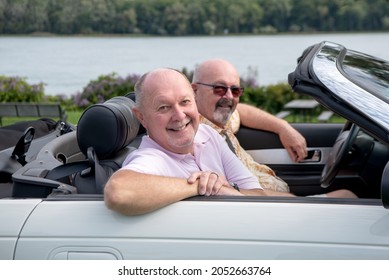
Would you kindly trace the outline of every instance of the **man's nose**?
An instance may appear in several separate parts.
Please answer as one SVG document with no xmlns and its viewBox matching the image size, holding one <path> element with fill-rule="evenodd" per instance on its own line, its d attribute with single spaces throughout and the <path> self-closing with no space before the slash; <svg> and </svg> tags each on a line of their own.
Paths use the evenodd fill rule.
<svg viewBox="0 0 389 280">
<path fill-rule="evenodd" d="M 176 106 L 174 109 L 173 118 L 180 120 L 186 117 L 186 114 L 184 108 L 179 107 L 181 106 Z"/>
<path fill-rule="evenodd" d="M 234 97 L 232 93 L 231 88 L 227 88 L 227 90 L 223 97 L 226 98 L 231 99 L 235 98 Z"/>
</svg>

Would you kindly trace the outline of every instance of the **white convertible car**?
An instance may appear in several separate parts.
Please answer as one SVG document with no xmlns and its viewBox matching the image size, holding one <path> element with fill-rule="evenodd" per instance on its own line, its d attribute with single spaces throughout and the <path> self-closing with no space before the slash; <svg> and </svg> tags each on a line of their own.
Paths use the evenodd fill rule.
<svg viewBox="0 0 389 280">
<path fill-rule="evenodd" d="M 85 110 L 77 127 L 65 133 L 56 132 L 44 137 L 33 139 L 33 130 L 27 129 L 17 146 L 0 151 L 0 186 L 4 191 L 0 203 L 0 259 L 30 260 L 61 259 L 154 259 L 284 259 L 389 259 L 389 209 L 389 137 L 389 65 L 387 61 L 354 51 L 336 43 L 322 42 L 306 49 L 298 60 L 296 70 L 289 74 L 289 83 L 295 91 L 316 100 L 323 106 L 346 119 L 347 123 L 297 123 L 291 124 L 306 137 L 311 156 L 301 163 L 292 163 L 275 134 L 242 127 L 237 135 L 243 145 L 257 160 L 270 166 L 290 185 L 292 192 L 300 196 L 295 198 L 273 197 L 196 197 L 179 202 L 149 214 L 132 217 L 124 216 L 109 210 L 104 205 L 102 193 L 105 179 L 119 167 L 125 155 L 137 147 L 143 131 L 128 108 L 134 102 L 128 97 L 116 97 L 102 104 L 96 104 Z M 335 199 L 305 196 L 312 194 L 322 193 L 339 188 L 348 188 L 358 195 L 359 199 Z"/>
</svg>

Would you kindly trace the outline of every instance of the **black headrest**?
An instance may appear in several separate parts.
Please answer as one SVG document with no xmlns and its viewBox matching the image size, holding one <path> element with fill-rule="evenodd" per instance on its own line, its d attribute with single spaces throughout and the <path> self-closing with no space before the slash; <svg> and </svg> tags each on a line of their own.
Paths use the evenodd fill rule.
<svg viewBox="0 0 389 280">
<path fill-rule="evenodd" d="M 139 128 L 139 121 L 131 111 L 135 104 L 130 98 L 123 96 L 117 96 L 101 104 L 96 104 L 89 107 L 84 111 L 77 125 L 77 140 L 81 151 L 86 155 L 88 147 L 93 147 L 99 160 L 112 156 L 124 147 L 126 146 L 137 136 Z"/>
</svg>

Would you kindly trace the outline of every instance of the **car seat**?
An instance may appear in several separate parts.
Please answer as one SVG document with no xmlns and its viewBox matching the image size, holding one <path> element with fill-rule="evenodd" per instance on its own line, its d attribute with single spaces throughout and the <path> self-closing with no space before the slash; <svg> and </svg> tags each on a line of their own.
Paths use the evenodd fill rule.
<svg viewBox="0 0 389 280">
<path fill-rule="evenodd" d="M 84 194 L 99 194 L 103 193 L 103 189 L 106 182 L 113 173 L 120 168 L 124 160 L 130 152 L 137 148 L 140 142 L 140 135 L 139 131 L 140 123 L 133 113 L 131 108 L 136 104 L 133 100 L 126 96 L 117 96 L 103 103 L 90 106 L 84 111 L 79 120 L 77 127 L 77 142 L 81 152 L 85 155 L 85 160 L 61 165 L 51 170 L 45 178 L 55 180 L 59 180 L 76 187 L 77 193 Z"/>
</svg>

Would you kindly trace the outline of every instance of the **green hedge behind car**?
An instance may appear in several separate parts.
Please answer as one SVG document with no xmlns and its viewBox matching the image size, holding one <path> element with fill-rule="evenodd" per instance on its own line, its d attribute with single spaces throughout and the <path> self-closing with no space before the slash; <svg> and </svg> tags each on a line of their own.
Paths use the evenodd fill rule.
<svg viewBox="0 0 389 280">
<path fill-rule="evenodd" d="M 105 75 L 101 75 L 96 79 L 89 82 L 82 91 L 69 96 L 59 95 L 45 95 L 44 88 L 44 83 L 34 84 L 29 84 L 25 78 L 0 76 L 0 102 L 59 102 L 68 113 L 70 123 L 78 119 L 81 112 L 90 105 L 103 102 L 115 96 L 121 96 L 134 90 L 134 86 L 137 80 L 141 76 L 133 74 L 123 78 L 115 73 Z M 242 85 L 246 88 L 241 98 L 241 102 L 251 104 L 274 114 L 282 110 L 283 105 L 289 101 L 298 98 L 307 98 L 293 92 L 288 83 L 281 83 L 264 86 L 258 86 L 253 78 L 242 79 Z M 192 73 L 184 68 L 182 71 L 191 81 Z M 75 111 L 75 114 L 70 113 Z"/>
</svg>

